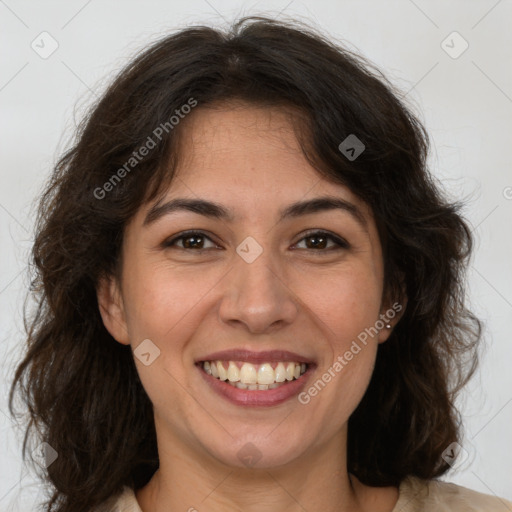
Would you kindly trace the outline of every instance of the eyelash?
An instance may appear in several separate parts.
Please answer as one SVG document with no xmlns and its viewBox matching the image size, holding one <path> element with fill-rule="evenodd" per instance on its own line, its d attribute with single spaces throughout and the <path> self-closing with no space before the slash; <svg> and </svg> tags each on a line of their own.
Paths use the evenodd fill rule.
<svg viewBox="0 0 512 512">
<path fill-rule="evenodd" d="M 306 233 L 297 243 L 301 242 L 305 239 L 317 236 L 325 237 L 333 241 L 338 247 L 334 247 L 323 249 L 308 249 L 317 252 L 329 252 L 333 250 L 347 249 L 350 248 L 350 244 L 343 239 L 328 232 L 319 230 L 317 231 L 311 231 Z M 165 248 L 170 248 L 174 246 L 175 242 L 195 236 L 200 236 L 209 240 L 215 243 L 212 239 L 203 232 L 200 231 L 190 230 L 181 233 L 172 239 L 164 241 L 162 245 Z M 186 251 L 194 251 L 200 253 L 210 249 L 209 248 L 203 249 L 193 249 L 178 247 L 180 249 Z"/>
</svg>

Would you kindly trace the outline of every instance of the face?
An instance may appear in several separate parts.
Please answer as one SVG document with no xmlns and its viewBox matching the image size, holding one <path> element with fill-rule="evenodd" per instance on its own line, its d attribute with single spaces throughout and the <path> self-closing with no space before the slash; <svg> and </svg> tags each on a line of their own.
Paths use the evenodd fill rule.
<svg viewBox="0 0 512 512">
<path fill-rule="evenodd" d="M 293 121 L 284 110 L 228 105 L 221 109 L 197 109 L 183 122 L 182 159 L 171 187 L 156 204 L 145 204 L 125 228 L 121 282 L 103 281 L 97 293 L 105 325 L 118 342 L 131 345 L 140 379 L 153 404 L 159 446 L 186 448 L 193 456 L 234 466 L 272 467 L 307 459 L 325 446 L 344 446 L 347 422 L 369 385 L 378 346 L 390 335 L 385 316 L 392 305 L 383 303 L 383 259 L 378 233 L 370 209 L 346 187 L 323 180 L 304 158 L 293 133 Z M 234 385 L 220 379 L 226 377 L 213 361 L 219 360 Z M 216 204 L 201 207 L 197 200 Z"/>
</svg>

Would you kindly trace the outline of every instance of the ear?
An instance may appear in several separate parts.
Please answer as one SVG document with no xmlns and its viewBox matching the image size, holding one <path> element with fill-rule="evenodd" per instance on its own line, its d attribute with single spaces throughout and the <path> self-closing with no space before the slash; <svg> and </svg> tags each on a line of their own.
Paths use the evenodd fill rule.
<svg viewBox="0 0 512 512">
<path fill-rule="evenodd" d="M 400 287 L 400 292 L 396 300 L 389 298 L 383 302 L 383 305 L 380 312 L 379 319 L 384 324 L 380 330 L 379 328 L 378 339 L 378 343 L 382 343 L 386 341 L 404 313 L 407 305 L 407 296 L 403 280 Z"/>
<path fill-rule="evenodd" d="M 97 288 L 97 296 L 100 313 L 105 327 L 115 340 L 123 344 L 128 345 L 130 344 L 126 322 L 124 306 L 117 280 L 111 276 L 105 276 L 100 278 Z"/>
</svg>

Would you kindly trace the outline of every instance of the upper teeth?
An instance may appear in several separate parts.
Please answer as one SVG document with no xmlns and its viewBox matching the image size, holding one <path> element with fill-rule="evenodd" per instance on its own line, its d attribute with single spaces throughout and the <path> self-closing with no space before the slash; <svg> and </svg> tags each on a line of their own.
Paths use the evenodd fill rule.
<svg viewBox="0 0 512 512">
<path fill-rule="evenodd" d="M 280 362 L 273 368 L 271 363 L 264 363 L 257 366 L 247 362 L 241 362 L 229 361 L 225 361 L 204 361 L 203 366 L 204 370 L 209 374 L 223 381 L 236 382 L 240 382 L 247 385 L 254 384 L 268 385 L 296 379 L 306 371 L 306 363 L 290 362 Z M 226 370 L 224 363 L 228 363 Z"/>
</svg>

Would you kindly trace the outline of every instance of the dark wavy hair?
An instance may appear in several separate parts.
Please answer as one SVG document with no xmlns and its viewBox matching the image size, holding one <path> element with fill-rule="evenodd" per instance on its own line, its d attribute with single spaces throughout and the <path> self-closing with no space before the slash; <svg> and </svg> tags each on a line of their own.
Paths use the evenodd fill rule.
<svg viewBox="0 0 512 512">
<path fill-rule="evenodd" d="M 386 77 L 364 58 L 299 21 L 278 21 L 258 15 L 238 19 L 225 31 L 201 25 L 183 29 L 153 43 L 120 72 L 80 124 L 73 145 L 59 159 L 40 200 L 32 258 L 37 273 L 33 288 L 37 306 L 30 314 L 25 311 L 28 342 L 23 360 L 17 366 L 9 397 L 9 410 L 13 416 L 13 397 L 17 391 L 30 415 L 24 427 L 23 459 L 28 438 L 48 443 L 59 455 L 42 476 L 51 486 L 53 494 L 45 505 L 48 512 L 87 512 L 121 491 L 124 484 L 137 490 L 148 482 L 159 465 L 152 405 L 138 377 L 131 348 L 115 341 L 101 322 L 96 292 L 100 276 L 118 276 L 124 227 L 138 209 L 167 190 L 178 162 L 180 125 L 170 126 L 169 119 L 193 97 L 197 109 L 235 100 L 271 108 L 287 108 L 297 114 L 297 137 L 305 156 L 323 178 L 346 186 L 372 208 L 383 248 L 385 295 L 408 305 L 387 342 L 379 346 L 374 374 L 362 400 L 348 422 L 348 470 L 368 486 L 397 485 L 408 475 L 432 480 L 450 469 L 440 454 L 463 434 L 454 399 L 476 369 L 482 324 L 464 304 L 465 274 L 473 243 L 472 234 L 460 211 L 464 203 L 448 199 L 426 166 L 429 144 L 427 131 Z M 111 179 L 160 126 L 166 126 L 159 143 L 118 180 Z M 352 133 L 365 144 L 365 151 L 352 162 L 339 149 L 340 143 Z"/>
</svg>

